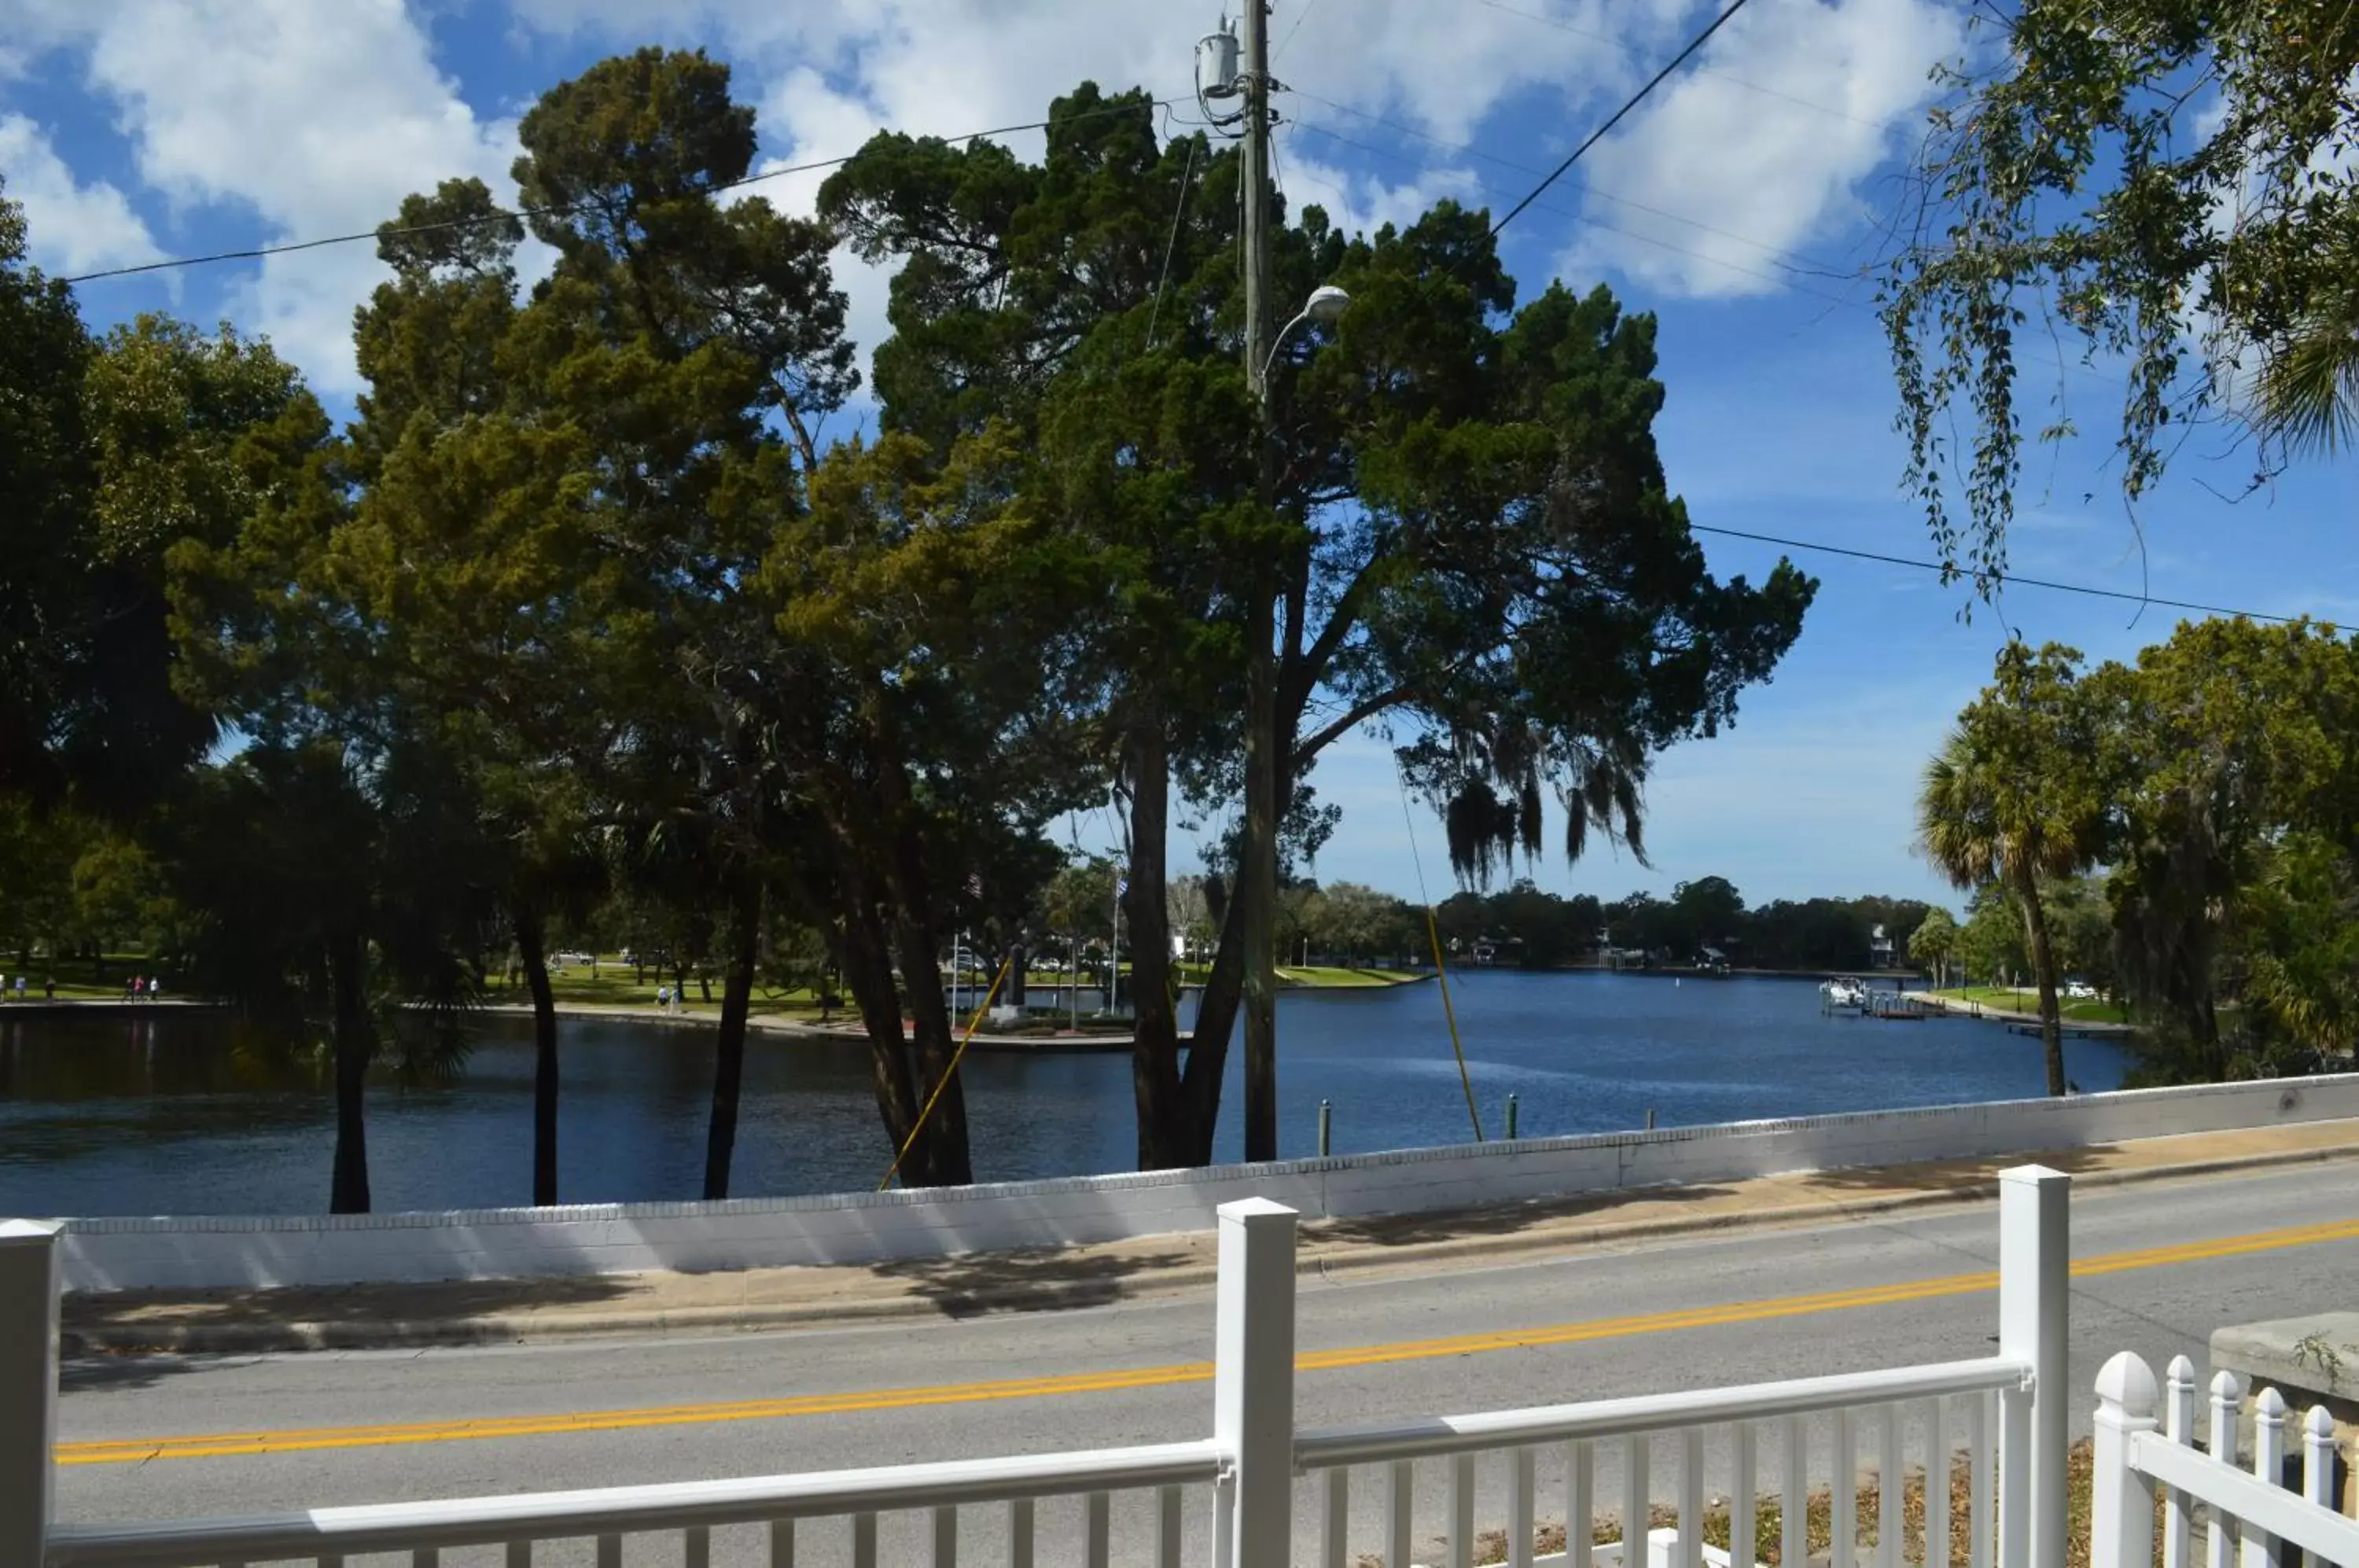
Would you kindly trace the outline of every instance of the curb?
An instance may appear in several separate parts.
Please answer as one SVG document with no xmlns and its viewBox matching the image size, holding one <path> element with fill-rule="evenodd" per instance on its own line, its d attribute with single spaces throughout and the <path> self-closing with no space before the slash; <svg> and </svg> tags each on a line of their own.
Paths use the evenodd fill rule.
<svg viewBox="0 0 2359 1568">
<path fill-rule="evenodd" d="M 906 1295 L 863 1301 L 570 1314 L 546 1319 L 528 1313 L 500 1313 L 462 1319 L 71 1326 L 60 1331 L 62 1356 L 245 1354 L 471 1346 L 579 1338 L 810 1329 L 900 1322 L 928 1322 L 1108 1304 L 1102 1285 L 1082 1283 L 975 1292 L 948 1302 Z M 1346 1243 L 1323 1251 L 1315 1227 L 1351 1223 L 1321 1220 L 1305 1225 L 1310 1249 L 1298 1258 L 1297 1275 L 1322 1278 L 1379 1269 L 1572 1251 L 1613 1244 L 1843 1219 L 1991 1201 L 1999 1189 L 1994 1178 L 1929 1191 L 1897 1193 L 1848 1203 L 1836 1199 L 1720 1214 L 1600 1224 L 1582 1229 L 1450 1239 L 1386 1247 L 1381 1242 Z M 2076 1189 L 2106 1189 L 2222 1173 L 2359 1160 L 2359 1144 L 2208 1159 L 2074 1175 Z M 1215 1268 L 1192 1264 L 1158 1271 L 1120 1299 L 1137 1300 L 1212 1286 Z"/>
</svg>

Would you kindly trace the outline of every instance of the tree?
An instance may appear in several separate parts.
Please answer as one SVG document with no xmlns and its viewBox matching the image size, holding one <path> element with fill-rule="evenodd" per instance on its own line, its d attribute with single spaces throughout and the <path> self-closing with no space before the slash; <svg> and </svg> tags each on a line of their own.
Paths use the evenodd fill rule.
<svg viewBox="0 0 2359 1568">
<path fill-rule="evenodd" d="M 2060 967 L 2041 889 L 2042 879 L 2071 876 L 2091 861 L 2101 810 L 2088 762 L 2093 751 L 2085 705 L 2075 693 L 2078 653 L 2052 643 L 2037 651 L 2012 640 L 1999 654 L 1994 684 L 1961 714 L 1957 728 L 1927 768 L 1919 804 L 1919 844 L 1935 866 L 1962 890 L 1997 881 L 2006 887 L 2020 914 L 2038 989 L 2049 1094 L 2066 1093 L 2058 987 Z"/>
<path fill-rule="evenodd" d="M 2359 654 L 2336 632 L 2307 623 L 2265 627 L 2241 619 L 2183 623 L 2168 640 L 2142 651 L 2134 668 L 2109 663 L 2089 679 L 2102 715 L 2096 764 L 2110 799 L 2105 858 L 2114 869 L 2107 885 L 2122 979 L 2178 1053 L 2184 1075 L 2212 1082 L 2227 1074 L 2233 1053 L 2217 1017 L 2224 961 L 2247 935 L 2245 896 L 2271 875 L 2277 844 L 2310 833 L 2349 853 L 2359 844 L 2359 765 L 2349 738 L 2359 727 Z M 2332 884 L 2321 874 L 2296 878 L 2307 896 Z M 2265 921 L 2255 931 L 2290 930 Z"/>
<path fill-rule="evenodd" d="M 1976 889 L 1969 900 L 1969 918 L 1959 932 L 1958 955 L 1962 977 L 1970 983 L 1978 976 L 1984 984 L 1994 986 L 2015 983 L 2030 968 L 2021 913 L 2003 887 L 1994 884 Z"/>
<path fill-rule="evenodd" d="M 1908 476 L 1948 560 L 1963 562 L 1988 587 L 2002 568 L 2019 454 L 2017 341 L 2037 299 L 2040 331 L 2071 330 L 2088 353 L 2129 363 L 2119 434 L 2125 494 L 2134 501 L 2161 474 L 2178 424 L 2250 401 L 2266 467 L 2287 449 L 2332 448 L 2350 439 L 2359 415 L 2358 212 L 2350 153 L 2359 134 L 2359 18 L 2334 0 L 2223 7 L 2185 0 L 2030 0 L 1998 16 L 2002 46 L 1975 51 L 1989 71 L 1944 67 L 1936 77 L 1961 100 L 1937 110 L 1919 165 L 1924 191 L 1911 243 L 1889 265 L 1883 299 L 1911 452 Z M 1962 522 L 1949 513 L 1948 408 L 1962 397 L 1974 415 Z M 2043 436 L 2070 433 L 2061 418 Z"/>
<path fill-rule="evenodd" d="M 1930 970 L 1936 987 L 1947 986 L 1949 966 L 1959 955 L 1960 928 L 1948 909 L 1937 907 L 1931 909 L 1910 934 L 1905 950 L 1909 960 Z"/>
<path fill-rule="evenodd" d="M 1307 911 L 1306 931 L 1314 950 L 1341 957 L 1347 963 L 1397 953 L 1406 909 L 1400 900 L 1358 883 L 1342 882 L 1320 887 Z"/>
<path fill-rule="evenodd" d="M 1395 725 L 1410 783 L 1446 812 L 1454 860 L 1472 874 L 1543 842 L 1542 799 L 1558 794 L 1576 854 L 1589 832 L 1635 834 L 1646 762 L 1658 748 L 1731 722 L 1739 689 L 1767 675 L 1795 634 L 1813 584 L 1782 564 L 1762 586 L 1711 579 L 1654 454 L 1654 321 L 1624 315 L 1609 294 L 1550 288 L 1518 309 L 1482 216 L 1445 203 L 1408 227 L 1349 240 L 1314 206 L 1290 226 L 1274 211 L 1278 298 L 1333 281 L 1355 301 L 1339 325 L 1297 337 L 1275 370 L 1279 482 L 1274 512 L 1254 501 L 1253 408 L 1239 363 L 1235 154 L 1182 141 L 1157 147 L 1149 100 L 1085 86 L 1052 106 L 1045 162 L 1028 167 L 997 146 L 879 136 L 822 188 L 821 209 L 866 257 L 902 260 L 875 373 L 886 423 L 942 445 L 991 413 L 1041 434 L 1044 495 L 1101 571 L 1110 598 L 1153 606 L 1090 647 L 1106 762 L 1130 793 L 1134 926 L 1160 917 L 1168 776 L 1207 802 L 1234 796 L 1242 751 L 1243 604 L 1255 583 L 1278 583 L 1281 627 L 1275 725 L 1282 819 L 1308 804 L 1301 780 L 1329 745 L 1367 724 Z M 1206 1161 L 1244 975 L 1241 907 L 1231 899 L 1184 1068 L 1162 1018 L 1142 1015 L 1134 1057 L 1142 1164 Z M 1274 1157 L 1274 1061 L 1246 1062 L 1247 1158 Z M 1140 635 L 1165 625 L 1194 629 L 1185 638 Z"/>
</svg>

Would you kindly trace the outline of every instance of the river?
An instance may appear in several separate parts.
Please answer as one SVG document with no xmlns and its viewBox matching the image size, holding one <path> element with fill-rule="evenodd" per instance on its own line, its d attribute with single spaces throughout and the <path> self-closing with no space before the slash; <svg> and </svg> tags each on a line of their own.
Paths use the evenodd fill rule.
<svg viewBox="0 0 2359 1568">
<path fill-rule="evenodd" d="M 1812 985 L 1776 979 L 1706 980 L 1489 970 L 1452 977 L 1452 996 L 1484 1132 L 1498 1137 L 1512 1093 L 1524 1137 L 1636 1128 L 1652 1110 L 1663 1125 L 2037 1096 L 2044 1089 L 2038 1040 L 1965 1018 L 1904 1023 L 1821 1015 Z M 324 1210 L 334 1120 L 323 1077 L 238 1050 L 220 1017 L 96 1007 L 87 1016 L 10 1018 L 0 1005 L 0 1214 L 301 1214 Z M 1473 1133 L 1438 987 L 1430 982 L 1388 990 L 1284 993 L 1279 1016 L 1282 1154 L 1315 1154 L 1318 1102 L 1332 1101 L 1337 1153 L 1466 1141 Z M 710 1029 L 570 1018 L 561 1027 L 560 1193 L 568 1203 L 695 1197 L 701 1186 L 712 1051 Z M 498 1206 L 529 1202 L 532 1060 L 527 1022 L 506 1016 L 485 1021 L 462 1074 L 445 1087 L 371 1086 L 367 1111 L 371 1181 L 379 1211 Z M 873 1188 L 891 1156 L 872 1104 L 865 1047 L 756 1033 L 749 1045 L 733 1191 L 741 1197 Z M 1130 1169 L 1135 1149 L 1127 1055 L 974 1053 L 964 1070 L 978 1177 L 1008 1180 Z M 2068 1072 L 2084 1091 L 2117 1087 L 2126 1055 L 2110 1041 L 2067 1040 Z M 1223 1160 L 1240 1157 L 1240 1080 L 1233 1053 L 1219 1143 Z"/>
</svg>

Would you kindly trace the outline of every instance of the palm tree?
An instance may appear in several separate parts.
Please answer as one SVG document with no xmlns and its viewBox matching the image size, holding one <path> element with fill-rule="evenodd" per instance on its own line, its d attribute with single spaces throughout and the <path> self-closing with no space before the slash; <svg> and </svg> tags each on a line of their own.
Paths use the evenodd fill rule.
<svg viewBox="0 0 2359 1568">
<path fill-rule="evenodd" d="M 2069 705 L 2075 652 L 2050 645 L 2034 654 L 2017 642 L 2000 654 L 1998 683 L 1968 709 L 1926 770 L 1918 806 L 1919 848 L 1955 887 L 1969 890 L 1994 883 L 2003 886 L 2020 911 L 2037 982 L 2049 1094 L 2066 1093 L 2056 958 L 2039 888 L 2042 879 L 2071 876 L 2088 866 L 2095 815 L 2087 803 L 2083 757 L 2072 744 Z"/>
<path fill-rule="evenodd" d="M 2264 432 L 2279 440 L 2289 452 L 2332 456 L 2359 441 L 2359 284 L 2349 281 L 2359 255 L 2349 255 L 2327 275 L 2336 280 L 2315 289 L 2302 312 L 2268 354 L 2256 387 L 2256 419 Z"/>
</svg>

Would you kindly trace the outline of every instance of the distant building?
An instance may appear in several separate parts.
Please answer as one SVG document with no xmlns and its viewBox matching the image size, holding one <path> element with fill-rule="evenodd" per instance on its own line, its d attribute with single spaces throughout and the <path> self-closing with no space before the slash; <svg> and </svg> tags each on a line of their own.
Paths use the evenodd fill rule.
<svg viewBox="0 0 2359 1568">
<path fill-rule="evenodd" d="M 1869 947 L 1871 966 L 1877 968 L 1891 968 L 1895 963 L 1895 947 L 1885 925 L 1879 923 L 1872 926 Z"/>
</svg>

